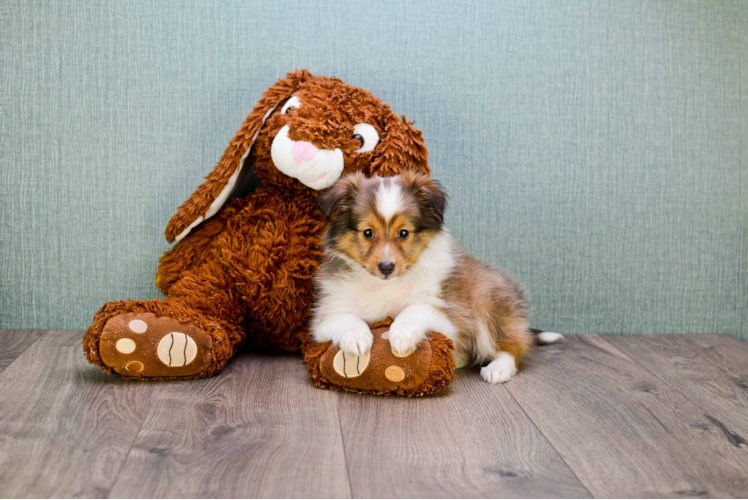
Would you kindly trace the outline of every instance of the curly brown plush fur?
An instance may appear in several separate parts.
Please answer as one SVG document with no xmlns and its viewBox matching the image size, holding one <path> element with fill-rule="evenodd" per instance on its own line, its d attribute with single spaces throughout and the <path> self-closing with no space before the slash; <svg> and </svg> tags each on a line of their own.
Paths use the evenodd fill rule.
<svg viewBox="0 0 748 500">
<path fill-rule="evenodd" d="M 281 172 L 273 162 L 271 151 L 274 138 L 285 124 L 289 126 L 288 137 L 294 141 L 307 141 L 321 149 L 341 149 L 344 159 L 343 174 L 361 170 L 367 175 L 391 176 L 409 168 L 428 173 L 427 152 L 420 133 L 369 92 L 346 84 L 339 79 L 312 75 L 304 69 L 287 75 L 267 90 L 234 137 L 216 167 L 171 219 L 166 228 L 166 240 L 179 242 L 161 258 L 155 282 L 165 295 L 165 300 L 111 302 L 100 308 L 82 340 L 87 359 L 109 373 L 117 373 L 127 378 L 195 378 L 209 376 L 221 369 L 243 343 L 252 350 L 298 352 L 307 337 L 306 325 L 313 296 L 312 279 L 321 258 L 319 243 L 325 224 L 315 196 L 320 192 Z M 353 136 L 353 126 L 363 122 L 374 126 L 381 139 L 372 151 L 357 153 L 361 143 Z M 225 200 L 234 191 L 252 167 L 262 186 L 247 196 Z M 282 105 L 295 95 L 303 104 L 291 113 L 280 113 Z M 451 372 L 445 370 L 444 384 L 451 380 Z M 428 381 L 429 390 L 443 382 Z M 195 349 L 200 355 L 209 350 L 207 357 L 194 356 Z M 320 348 L 306 344 L 312 350 Z"/>
</svg>

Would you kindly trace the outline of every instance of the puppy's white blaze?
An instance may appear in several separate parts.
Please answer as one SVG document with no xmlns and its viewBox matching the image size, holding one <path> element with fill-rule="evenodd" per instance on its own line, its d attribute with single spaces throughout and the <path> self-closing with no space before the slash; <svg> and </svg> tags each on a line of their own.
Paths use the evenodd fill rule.
<svg viewBox="0 0 748 500">
<path fill-rule="evenodd" d="M 513 356 L 505 352 L 500 352 L 492 362 L 481 369 L 481 377 L 487 382 L 492 384 L 503 383 L 511 379 L 516 374 L 517 370 L 516 364 Z"/>
<path fill-rule="evenodd" d="M 391 244 L 388 243 L 385 247 L 384 254 L 385 258 L 391 260 L 393 259 Z"/>
<path fill-rule="evenodd" d="M 294 141 L 288 137 L 289 126 L 285 125 L 276 135 L 271 146 L 271 157 L 276 168 L 284 174 L 297 179 L 310 188 L 317 190 L 325 189 L 335 183 L 341 175 L 344 167 L 344 157 L 342 152 L 338 147 L 334 150 L 320 149 L 312 159 L 298 164 L 293 156 Z"/>
<path fill-rule="evenodd" d="M 399 184 L 387 180 L 386 182 L 381 183 L 376 192 L 376 198 L 377 210 L 382 217 L 387 221 L 391 220 L 396 213 L 401 210 L 403 201 L 401 188 Z"/>
<path fill-rule="evenodd" d="M 536 337 L 539 344 L 548 344 L 556 342 L 565 338 L 562 334 L 551 332 L 543 332 L 539 334 Z"/>
</svg>

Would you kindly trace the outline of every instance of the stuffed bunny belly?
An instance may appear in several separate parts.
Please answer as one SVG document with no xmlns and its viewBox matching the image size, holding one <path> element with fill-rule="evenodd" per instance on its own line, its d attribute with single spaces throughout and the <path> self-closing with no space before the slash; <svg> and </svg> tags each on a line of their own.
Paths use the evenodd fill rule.
<svg viewBox="0 0 748 500">
<path fill-rule="evenodd" d="M 228 229 L 221 236 L 224 240 L 219 246 L 222 250 L 217 259 L 228 268 L 228 274 L 234 282 L 229 284 L 245 302 L 246 309 L 245 328 L 247 335 L 247 347 L 253 350 L 294 352 L 299 351 L 312 304 L 312 289 L 313 277 L 321 261 L 320 240 L 324 227 L 323 217 L 313 197 L 309 196 L 300 197 L 298 193 L 286 195 L 273 190 L 259 189 L 250 199 L 246 206 L 228 221 Z"/>
</svg>

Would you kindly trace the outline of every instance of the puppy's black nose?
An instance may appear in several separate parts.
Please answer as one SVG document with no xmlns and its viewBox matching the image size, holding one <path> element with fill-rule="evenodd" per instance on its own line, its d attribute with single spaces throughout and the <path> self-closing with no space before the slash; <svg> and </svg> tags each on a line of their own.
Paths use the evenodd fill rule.
<svg viewBox="0 0 748 500">
<path fill-rule="evenodd" d="M 393 272 L 395 268 L 395 264 L 391 262 L 383 262 L 378 264 L 378 268 L 381 273 L 385 276 L 389 275 Z"/>
</svg>

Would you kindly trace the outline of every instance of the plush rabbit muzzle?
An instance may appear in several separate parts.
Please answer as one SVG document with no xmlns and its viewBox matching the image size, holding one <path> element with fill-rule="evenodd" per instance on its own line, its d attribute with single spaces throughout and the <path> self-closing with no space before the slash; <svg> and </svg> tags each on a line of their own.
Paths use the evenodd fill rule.
<svg viewBox="0 0 748 500">
<path fill-rule="evenodd" d="M 340 176 L 344 167 L 344 155 L 339 147 L 333 150 L 321 149 L 306 141 L 294 141 L 288 137 L 289 125 L 285 125 L 279 131 L 273 140 L 271 148 L 271 155 L 273 163 L 282 173 L 297 179 L 305 185 L 316 190 L 321 190 L 331 186 Z"/>
</svg>

